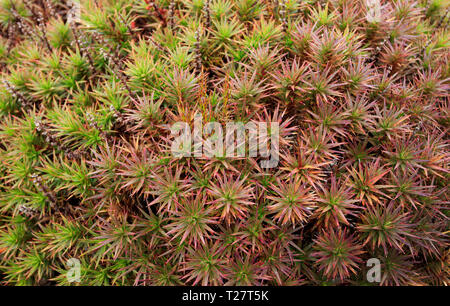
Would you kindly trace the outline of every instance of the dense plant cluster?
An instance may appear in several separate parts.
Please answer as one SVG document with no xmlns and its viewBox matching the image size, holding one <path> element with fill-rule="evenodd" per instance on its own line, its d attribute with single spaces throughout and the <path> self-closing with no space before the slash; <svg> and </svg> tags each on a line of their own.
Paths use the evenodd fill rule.
<svg viewBox="0 0 450 306">
<path fill-rule="evenodd" d="M 0 283 L 12 285 L 50 284 L 65 285 L 274 285 L 368 284 L 366 262 L 373 257 L 381 261 L 381 285 L 446 285 L 449 281 L 448 218 L 448 146 L 450 66 L 447 2 L 439 0 L 379 0 L 381 15 L 372 17 L 366 1 L 352 0 L 155 0 L 82 0 L 79 7 L 75 1 L 37 0 L 0 0 L 0 58 L 2 85 L 0 92 Z M 174 157 L 170 151 L 172 138 L 169 128 L 175 121 L 192 124 L 197 113 L 206 121 L 279 122 L 279 166 L 267 169 L 260 167 L 261 157 Z M 81 282 L 69 283 L 66 274 L 70 257 L 81 262 Z"/>
</svg>

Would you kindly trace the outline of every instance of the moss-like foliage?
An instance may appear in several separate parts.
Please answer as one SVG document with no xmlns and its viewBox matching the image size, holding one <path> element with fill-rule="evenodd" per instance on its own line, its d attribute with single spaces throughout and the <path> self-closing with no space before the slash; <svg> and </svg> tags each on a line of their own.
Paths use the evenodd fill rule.
<svg viewBox="0 0 450 306">
<path fill-rule="evenodd" d="M 11 285 L 339 285 L 449 285 L 448 217 L 450 52 L 448 1 L 425 1 L 293 0 L 91 0 L 0 0 L 0 64 L 2 83 L 0 99 L 0 284 Z M 169 127 L 180 121 L 192 127 L 199 115 L 206 122 L 278 123 L 280 163 L 270 169 L 260 166 L 265 157 L 247 154 L 243 157 L 205 156 L 178 157 L 171 152 L 172 136 Z M 381 278 L 373 282 L 367 263 L 372 257 L 380 261 Z M 73 283 L 66 273 L 73 267 L 73 258 L 80 263 L 80 278 Z"/>
</svg>

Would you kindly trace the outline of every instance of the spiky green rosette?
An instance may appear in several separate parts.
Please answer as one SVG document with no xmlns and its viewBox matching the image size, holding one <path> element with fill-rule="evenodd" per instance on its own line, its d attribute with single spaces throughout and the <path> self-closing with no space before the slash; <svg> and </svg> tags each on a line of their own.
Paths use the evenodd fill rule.
<svg viewBox="0 0 450 306">
<path fill-rule="evenodd" d="M 0 0 L 0 64 L 2 83 L 0 99 L 0 284 L 9 285 L 335 285 L 361 284 L 384 285 L 449 285 L 448 219 L 450 54 L 448 1 L 440 0 L 401 0 L 387 1 L 331 0 L 327 1 L 263 0 L 95 0 L 68 1 L 47 0 Z M 263 155 L 249 156 L 249 148 L 245 148 L 245 157 L 205 156 L 176 157 L 171 150 L 172 136 L 168 127 L 183 121 L 193 128 L 199 115 L 204 123 L 212 122 L 277 123 L 279 161 L 275 168 L 262 168 Z M 378 259 L 380 278 L 374 281 L 368 264 L 370 259 Z M 72 268 L 79 268 L 78 280 L 67 277 Z"/>
</svg>

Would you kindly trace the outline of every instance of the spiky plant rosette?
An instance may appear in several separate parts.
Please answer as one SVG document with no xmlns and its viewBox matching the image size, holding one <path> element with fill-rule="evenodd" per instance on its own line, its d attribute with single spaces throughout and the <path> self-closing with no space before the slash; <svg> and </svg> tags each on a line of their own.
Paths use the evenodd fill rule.
<svg viewBox="0 0 450 306">
<path fill-rule="evenodd" d="M 448 211 L 450 54 L 448 1 L 440 0 L 359 1 L 355 0 L 304 1 L 234 0 L 80 0 L 0 0 L 0 65 L 2 82 L 0 101 L 0 285 L 350 285 L 445 285 L 449 284 Z M 205 122 L 277 123 L 279 159 L 275 167 L 260 166 L 265 157 L 249 155 L 234 157 L 223 155 L 182 156 L 173 154 L 170 127 L 180 121 L 193 128 L 199 115 Z M 369 260 L 379 260 L 379 280 L 368 279 Z M 80 276 L 74 280 L 67 276 L 76 261 Z"/>
</svg>

